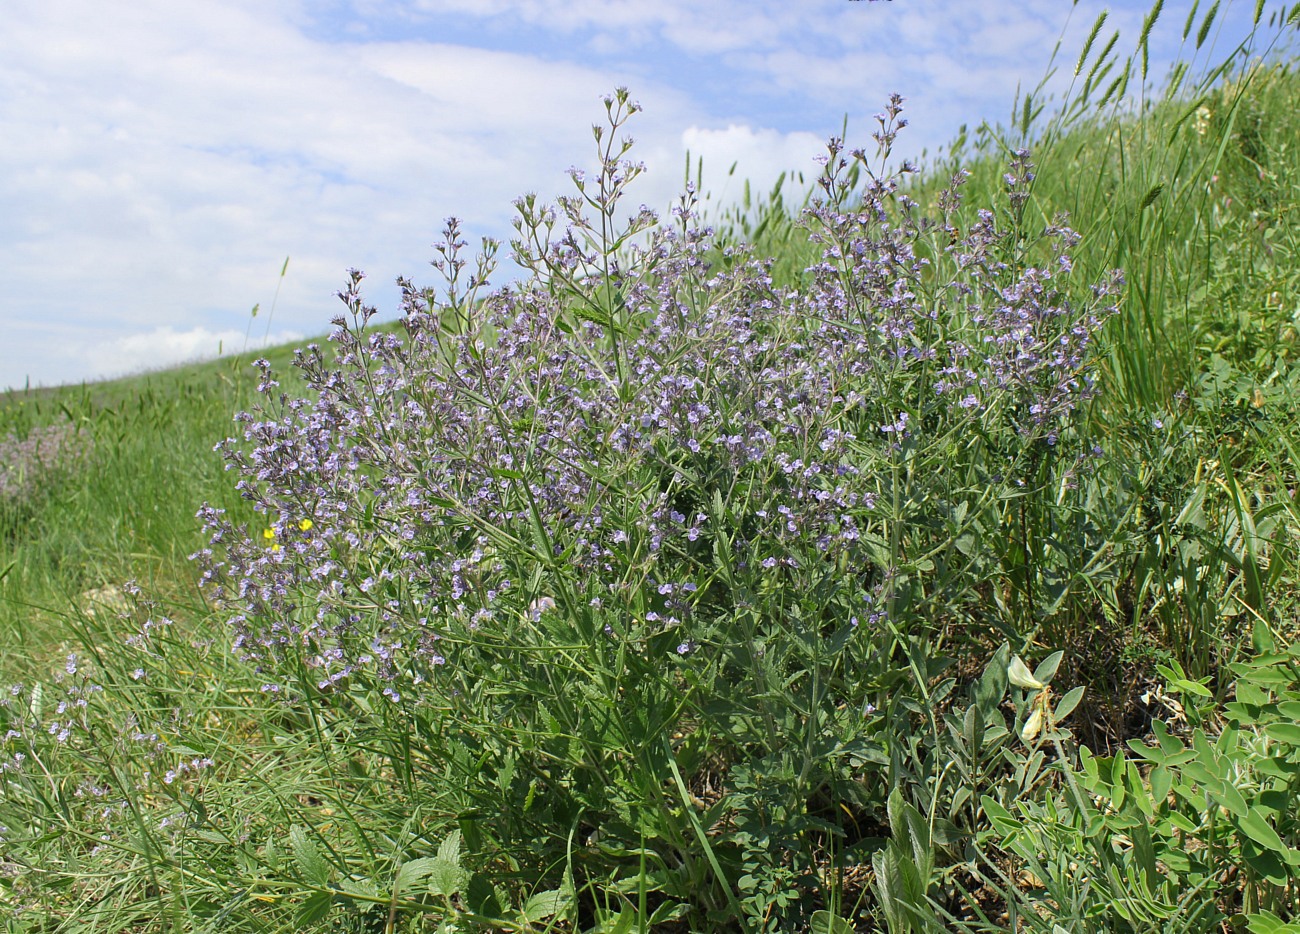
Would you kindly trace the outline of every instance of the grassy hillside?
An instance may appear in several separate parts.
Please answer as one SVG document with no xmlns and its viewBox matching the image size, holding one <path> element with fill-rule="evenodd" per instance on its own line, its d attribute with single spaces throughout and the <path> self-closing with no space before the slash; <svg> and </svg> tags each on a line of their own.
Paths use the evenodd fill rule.
<svg viewBox="0 0 1300 934">
<path fill-rule="evenodd" d="M 1017 126 L 973 128 L 919 171 L 833 144 L 819 193 L 801 213 L 773 194 L 720 217 L 710 239 L 688 198 L 668 225 L 602 238 L 628 170 L 614 143 L 633 108 L 615 94 L 585 215 L 569 203 L 570 241 L 522 249 L 533 278 L 505 293 L 419 292 L 399 326 L 372 327 L 359 295 L 324 355 L 268 351 L 269 368 L 229 359 L 100 384 L 0 395 L 0 681 L 0 906 L 6 931 L 42 931 L 1288 931 L 1300 923 L 1300 610 L 1300 382 L 1294 362 L 1300 339 L 1300 80 L 1276 13 L 1240 53 L 1196 64 L 1218 4 L 1185 27 L 1188 66 L 1156 93 L 1139 36 L 1127 61 L 1103 28 L 1065 63 L 1077 80 L 1066 100 L 1017 102 Z M 879 128 L 889 146 L 901 111 L 892 103 Z M 523 222 L 545 229 L 541 205 Z"/>
<path fill-rule="evenodd" d="M 206 499 L 239 504 L 212 445 L 233 432 L 233 415 L 251 405 L 257 384 L 250 357 L 219 360 L 104 383 L 10 392 L 0 396 L 0 437 L 36 441 L 24 452 L 11 442 L 12 460 L 5 465 L 15 493 L 0 500 L 0 572 L 0 630 L 5 636 L 5 669 L 10 675 L 35 654 L 67 638 L 64 616 L 74 607 L 89 608 L 94 599 L 85 595 L 133 580 L 174 598 L 193 598 L 195 576 L 188 558 L 199 542 L 195 510 Z M 283 368 L 291 358 L 291 348 L 279 348 L 266 353 Z M 52 453 L 48 465 L 36 454 L 42 448 Z"/>
</svg>

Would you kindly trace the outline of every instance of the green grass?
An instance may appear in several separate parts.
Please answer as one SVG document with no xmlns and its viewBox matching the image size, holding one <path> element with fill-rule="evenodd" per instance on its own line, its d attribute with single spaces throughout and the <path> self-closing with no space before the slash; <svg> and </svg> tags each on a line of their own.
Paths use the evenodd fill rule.
<svg viewBox="0 0 1300 934">
<path fill-rule="evenodd" d="M 254 536 L 263 526 L 212 449 L 259 398 L 248 359 L 222 360 L 110 382 L 0 395 L 0 437 L 66 421 L 84 441 L 86 457 L 41 477 L 21 499 L 0 504 L 0 683 L 22 682 L 0 714 L 0 859 L 0 916 L 9 931 L 781 930 L 1054 930 L 1274 931 L 1300 919 L 1299 729 L 1300 531 L 1300 258 L 1300 78 L 1286 49 L 1264 63 L 1233 55 L 1206 63 L 1197 40 L 1209 10 L 1187 28 L 1187 75 L 1126 105 L 1107 90 L 1126 69 L 1104 31 L 1079 63 L 1072 95 L 1037 117 L 1033 95 L 1018 103 L 1019 124 L 966 133 L 906 184 L 915 200 L 930 207 L 955 169 L 969 170 L 963 212 L 1003 201 L 1006 153 L 1030 141 L 1037 173 L 1026 213 L 1006 222 L 1031 231 L 1065 211 L 1084 238 L 1073 255 L 1077 282 L 1096 282 L 1118 267 L 1128 279 L 1119 313 L 1103 330 L 1098 393 L 1076 423 L 1079 436 L 1101 438 L 1111 457 L 1071 495 L 1007 496 L 984 540 L 998 559 L 981 564 L 953 541 L 907 571 L 917 579 L 877 644 L 847 675 L 819 641 L 749 634 L 754 683 L 695 708 L 699 678 L 637 658 L 583 654 L 581 633 L 528 628 L 510 648 L 610 687 L 539 725 L 476 723 L 466 711 L 391 705 L 363 682 L 318 692 L 301 666 L 302 694 L 289 704 L 263 689 L 270 676 L 236 660 L 221 609 L 200 593 L 190 554 L 205 545 L 194 511 L 211 501 Z M 720 218 L 722 245 L 751 242 L 779 284 L 798 285 L 816 255 L 777 191 Z M 525 672 L 530 695 L 559 689 L 548 666 L 511 661 L 464 690 L 511 697 L 510 672 Z M 897 461 L 886 547 L 909 554 L 912 479 Z M 642 706 L 684 717 L 659 743 L 627 727 Z M 781 656 L 813 658 L 783 689 L 762 682 Z M 880 725 L 842 749 L 824 738 L 850 733 L 869 700 Z M 304 393 L 286 347 L 267 352 L 290 395 Z M 799 621 L 806 593 L 750 595 Z M 954 447 L 921 463 L 937 472 L 973 456 Z M 1127 62 L 1132 88 L 1142 84 L 1143 37 Z M 784 863 L 753 841 L 772 837 L 797 854 Z M 657 801 L 653 817 L 636 817 L 634 793 Z M 964 582 L 955 566 L 983 567 L 986 579 Z M 582 718 L 586 704 L 628 733 Z M 808 784 L 833 759 L 853 767 Z M 581 787 L 590 766 L 612 787 Z M 925 240 L 938 266 L 943 238 Z M 1061 556 L 1086 541 L 1077 565 Z M 56 739 L 72 723 L 76 744 Z"/>
<path fill-rule="evenodd" d="M 86 592 L 135 580 L 167 596 L 192 595 L 195 574 L 187 558 L 198 545 L 197 505 L 208 499 L 238 508 L 240 503 L 211 447 L 234 430 L 233 416 L 251 403 L 256 382 L 249 358 L 232 358 L 103 383 L 11 392 L 0 396 L 0 435 L 24 436 L 35 426 L 69 422 L 92 453 L 84 468 L 50 478 L 42 487 L 38 512 L 7 503 L 0 515 L 5 530 L 0 549 L 0 569 L 8 569 L 0 586 L 0 632 L 5 633 L 6 668 L 42 652 L 67 637 L 61 617 L 76 606 L 87 607 Z M 266 352 L 283 367 L 292 355 L 287 347 Z"/>
</svg>

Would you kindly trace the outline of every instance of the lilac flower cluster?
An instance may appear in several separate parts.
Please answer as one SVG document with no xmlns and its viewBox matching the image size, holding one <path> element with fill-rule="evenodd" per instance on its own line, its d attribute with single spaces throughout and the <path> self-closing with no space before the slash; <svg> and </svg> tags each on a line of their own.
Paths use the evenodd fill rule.
<svg viewBox="0 0 1300 934">
<path fill-rule="evenodd" d="M 0 502 L 18 503 L 30 496 L 42 485 L 72 469 L 84 461 L 90 450 L 90 439 L 69 422 L 64 421 L 45 426 L 34 427 L 23 439 L 11 433 L 0 440 Z"/>
<path fill-rule="evenodd" d="M 582 212 L 584 203 L 611 221 L 616 200 L 639 167 L 623 159 L 629 144 L 605 146 L 599 184 L 575 173 L 580 195 L 551 208 L 523 199 L 515 259 L 535 274 L 523 283 L 471 301 L 456 291 L 463 244 L 453 220 L 439 249 L 450 284 L 444 305 L 406 283 L 401 335 L 365 327 L 376 311 L 363 303 L 358 271 L 339 295 L 350 313 L 334 319 L 334 356 L 311 344 L 295 360 L 310 392 L 303 398 L 283 393 L 267 361 L 258 361 L 264 405 L 241 417 L 245 437 L 218 445 L 244 494 L 266 518 L 262 529 L 238 529 L 212 505 L 200 510 L 211 544 L 195 556 L 237 635 L 236 650 L 266 673 L 268 691 L 293 690 L 279 663 L 287 655 L 305 664 L 322 693 L 360 676 L 378 681 L 390 699 L 452 692 L 440 679 L 469 665 L 464 657 L 480 632 L 502 637 L 551 613 L 594 619 L 593 631 L 616 635 L 681 628 L 668 653 L 692 656 L 700 623 L 735 611 L 717 570 L 724 545 L 738 574 L 857 579 L 862 594 L 875 593 L 884 574 L 871 544 L 882 472 L 941 419 L 1010 418 L 1018 432 L 1051 442 L 1090 387 L 1087 352 L 1112 284 L 1100 288 L 1082 311 L 1065 298 L 1072 234 L 1062 225 L 1049 232 L 1059 246 L 1052 268 L 1018 268 L 1002 259 L 1005 234 L 990 212 L 964 233 L 954 226 L 958 183 L 944 196 L 942 221 L 923 221 L 896 176 L 870 175 L 862 191 L 845 181 L 851 157 L 832 139 L 822 182 L 826 197 L 805 220 L 823 253 L 797 290 L 774 286 L 769 263 L 736 252 L 722 272 L 710 264 L 712 231 L 698 223 L 694 191 L 688 191 L 665 226 L 643 207 L 624 236 L 603 238 Z M 886 150 L 903 122 L 898 97 L 882 117 L 878 140 Z M 941 256 L 921 246 L 938 229 L 952 244 Z M 469 286 L 472 294 L 487 281 L 491 263 L 483 260 Z M 861 615 L 875 624 L 884 610 L 870 605 Z"/>
</svg>

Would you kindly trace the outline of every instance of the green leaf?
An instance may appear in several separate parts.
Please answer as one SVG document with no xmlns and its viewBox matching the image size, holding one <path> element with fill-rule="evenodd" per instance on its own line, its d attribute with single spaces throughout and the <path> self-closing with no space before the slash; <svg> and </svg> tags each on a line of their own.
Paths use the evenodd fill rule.
<svg viewBox="0 0 1300 934">
<path fill-rule="evenodd" d="M 1282 701 L 1277 704 L 1277 710 L 1283 716 L 1294 721 L 1300 722 L 1300 701 L 1288 700 L 1290 701 Z"/>
<path fill-rule="evenodd" d="M 1300 925 L 1286 923 L 1276 915 L 1266 910 L 1262 910 L 1258 913 L 1251 915 L 1247 920 L 1247 928 L 1250 934 L 1294 934 L 1300 930 Z"/>
<path fill-rule="evenodd" d="M 396 897 L 424 881 L 434 869 L 438 860 L 434 858 L 426 857 L 408 861 L 399 868 L 393 887 L 393 896 Z"/>
<path fill-rule="evenodd" d="M 974 688 L 974 701 L 981 711 L 986 722 L 992 718 L 993 714 L 1005 695 L 1007 683 L 1008 657 L 1010 653 L 1010 646 L 1004 643 L 994 654 Z"/>
<path fill-rule="evenodd" d="M 1064 655 L 1063 651 L 1058 651 L 1051 654 L 1038 665 L 1034 672 L 1033 677 L 1044 684 L 1050 683 L 1057 671 Z"/>
<path fill-rule="evenodd" d="M 888 931 L 909 931 L 909 922 L 906 907 L 906 883 L 895 847 L 887 847 L 875 853 L 872 860 L 875 873 L 874 885 L 880 906 L 884 910 Z"/>
<path fill-rule="evenodd" d="M 535 894 L 529 898 L 521 912 L 521 918 L 528 924 L 536 923 L 545 919 L 566 913 L 572 907 L 572 897 L 562 889 L 554 889 Z"/>
<path fill-rule="evenodd" d="M 1158 807 L 1167 800 L 1172 784 L 1172 776 L 1169 769 L 1164 766 L 1157 766 L 1150 771 L 1149 782 L 1154 803 Z"/>
<path fill-rule="evenodd" d="M 447 897 L 461 893 L 465 888 L 469 880 L 469 875 L 461 866 L 460 860 L 461 850 L 461 831 L 454 828 L 439 848 L 438 854 L 423 872 L 427 879 L 427 889 L 431 894 Z"/>
<path fill-rule="evenodd" d="M 1270 850 L 1260 851 L 1247 844 L 1242 847 L 1242 858 L 1252 871 L 1275 885 L 1286 886 L 1291 879 L 1291 875 L 1283 859 L 1275 852 Z"/>
<path fill-rule="evenodd" d="M 1075 709 L 1085 693 L 1085 686 L 1078 686 L 1065 694 L 1057 705 L 1053 713 L 1054 719 L 1058 721 L 1063 720 Z"/>
<path fill-rule="evenodd" d="M 1300 763 L 1292 762 L 1283 757 L 1274 757 L 1255 760 L 1254 767 L 1259 773 L 1281 779 L 1285 782 L 1289 783 L 1300 775 Z"/>
<path fill-rule="evenodd" d="M 1181 740 L 1169 733 L 1167 725 L 1163 721 L 1154 720 L 1152 724 L 1152 730 L 1162 751 L 1166 755 L 1176 754 L 1185 748 Z M 1198 734 L 1203 738 L 1203 733 L 1198 730 Z"/>
<path fill-rule="evenodd" d="M 983 810 L 998 831 L 1005 836 L 1010 836 L 1021 829 L 1021 823 L 1013 817 L 1009 811 L 994 799 L 989 796 L 985 795 L 980 797 Z"/>
<path fill-rule="evenodd" d="M 448 897 L 458 894 L 463 890 L 468 880 L 468 873 L 459 866 L 440 857 L 436 857 L 433 861 L 427 875 L 427 889 L 429 893 L 437 896 Z"/>
<path fill-rule="evenodd" d="M 459 829 L 454 829 L 439 847 L 437 858 L 445 861 L 458 868 L 460 867 L 461 841 L 461 833 Z"/>
<path fill-rule="evenodd" d="M 491 883 L 483 875 L 475 874 L 468 881 L 464 887 L 464 893 L 467 904 L 471 911 L 481 916 L 491 918 L 499 918 L 503 913 L 502 902 Z"/>
<path fill-rule="evenodd" d="M 1294 723 L 1273 723 L 1265 726 L 1264 731 L 1271 739 L 1300 748 L 1300 724 Z"/>
<path fill-rule="evenodd" d="M 300 907 L 297 916 L 297 923 L 299 927 L 306 927 L 322 920 L 329 914 L 333 904 L 333 896 L 327 892 L 317 892 L 308 897 Z"/>
<path fill-rule="evenodd" d="M 814 934 L 854 934 L 854 927 L 847 921 L 825 910 L 816 910 L 810 918 L 810 931 Z"/>
<path fill-rule="evenodd" d="M 314 842 L 303 827 L 294 824 L 289 833 L 291 850 L 297 867 L 305 880 L 316 886 L 324 886 L 329 883 L 332 873 L 332 867 L 321 855 Z"/>
<path fill-rule="evenodd" d="M 1252 840 L 1284 857 L 1288 854 L 1288 849 L 1274 828 L 1255 812 L 1248 810 L 1245 816 L 1233 815 L 1236 819 L 1232 822 Z"/>
<path fill-rule="evenodd" d="M 1221 790 L 1210 791 L 1211 797 L 1232 814 L 1239 818 L 1244 818 L 1252 812 L 1240 792 L 1232 784 L 1224 783 Z"/>
<path fill-rule="evenodd" d="M 667 900 L 662 902 L 652 911 L 645 928 L 652 931 L 662 926 L 681 919 L 689 913 L 689 906 L 683 903 Z"/>
<path fill-rule="evenodd" d="M 632 930 L 636 925 L 636 914 L 631 905 L 624 905 L 623 910 L 618 913 L 618 917 L 611 922 L 608 917 L 602 918 L 593 930 L 599 931 L 603 934 L 631 934 Z"/>
<path fill-rule="evenodd" d="M 1112 758 L 1110 779 L 1111 791 L 1111 799 L 1116 810 L 1121 809 L 1127 797 L 1128 787 L 1123 779 L 1129 767 L 1126 759 L 1122 755 L 1117 755 Z"/>
</svg>

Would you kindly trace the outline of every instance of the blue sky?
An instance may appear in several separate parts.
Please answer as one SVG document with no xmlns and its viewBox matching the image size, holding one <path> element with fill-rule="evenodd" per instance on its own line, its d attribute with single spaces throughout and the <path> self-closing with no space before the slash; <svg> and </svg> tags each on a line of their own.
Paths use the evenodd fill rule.
<svg viewBox="0 0 1300 934">
<path fill-rule="evenodd" d="M 623 84 L 645 108 L 630 129 L 648 171 L 631 196 L 664 212 L 681 185 L 685 151 L 704 157 L 704 182 L 718 204 L 736 196 L 746 175 L 763 191 L 784 168 L 815 173 L 814 158 L 848 118 L 850 144 L 869 145 L 874 114 L 894 90 L 906 96 L 910 129 L 900 140 L 900 156 L 935 150 L 964 123 L 1006 120 L 1018 86 L 1032 88 L 1043 77 L 1056 39 L 1062 37 L 1060 89 L 1099 11 L 1111 11 L 1102 38 L 1118 28 L 1122 55 L 1131 51 L 1150 4 L 1118 0 L 880 0 L 90 0 L 9 0 L 0 37 L 0 250 L 6 282 L 0 297 L 0 388 L 95 379 L 242 348 L 254 304 L 253 338 L 263 335 L 284 258 L 290 258 L 271 324 L 272 340 L 327 332 L 348 267 L 367 272 L 369 300 L 388 318 L 395 313 L 397 275 L 433 285 L 432 247 L 448 214 L 459 216 L 471 237 L 509 237 L 513 198 L 529 190 L 547 198 L 566 193 L 566 168 L 592 165 L 591 125 L 602 117 L 601 96 Z M 1161 76 L 1177 54 L 1192 0 L 1168 0 L 1152 38 L 1152 74 Z M 1201 58 L 1231 49 L 1248 30 L 1255 0 L 1225 0 Z"/>
</svg>

